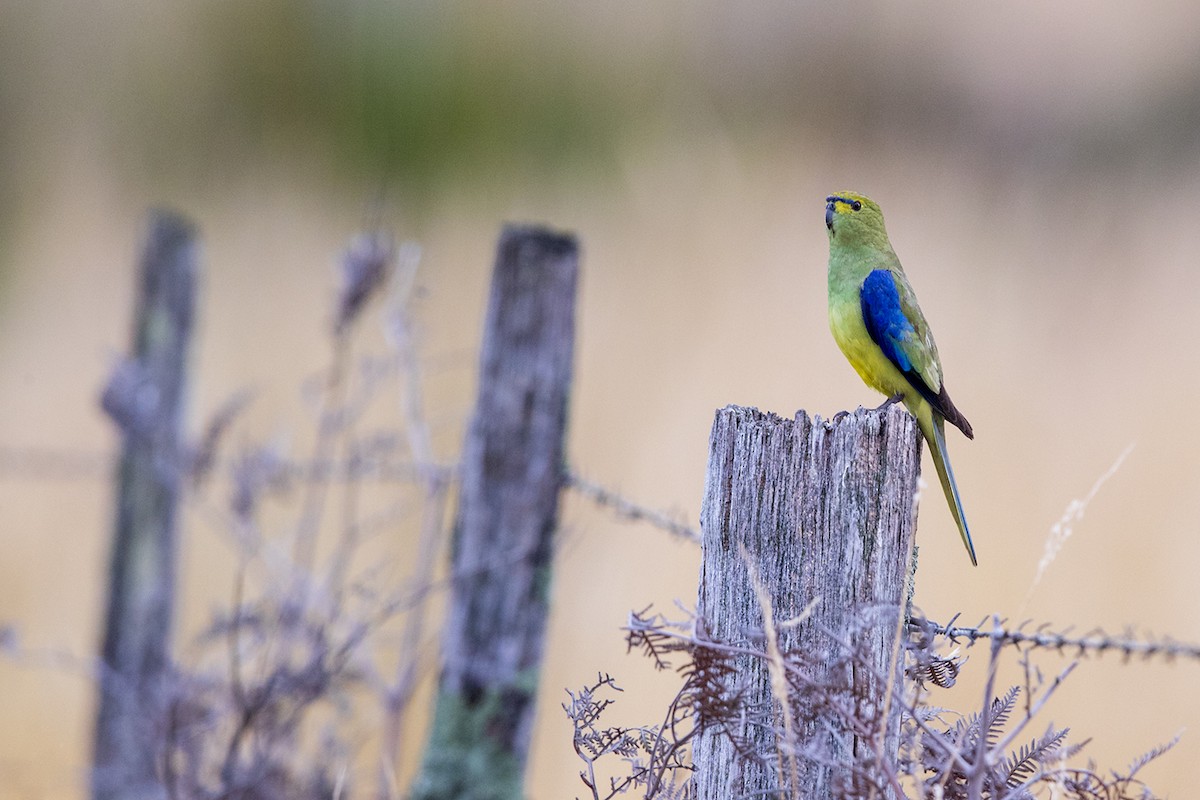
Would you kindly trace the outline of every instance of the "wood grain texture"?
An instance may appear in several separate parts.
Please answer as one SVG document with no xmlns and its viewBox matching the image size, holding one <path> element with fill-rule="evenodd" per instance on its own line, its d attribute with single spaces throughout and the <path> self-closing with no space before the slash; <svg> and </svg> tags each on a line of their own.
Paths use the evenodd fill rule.
<svg viewBox="0 0 1200 800">
<path fill-rule="evenodd" d="M 894 657 L 899 611 L 906 606 L 906 583 L 912 558 L 920 440 L 914 419 L 898 405 L 879 411 L 860 410 L 829 423 L 801 413 L 791 420 L 750 409 L 730 406 L 717 411 L 710 440 L 710 456 L 701 519 L 703 551 L 698 608 L 703 629 L 696 633 L 715 642 L 765 649 L 763 604 L 754 583 L 768 599 L 778 636 L 778 650 L 798 673 L 786 693 L 791 715 L 785 726 L 764 659 L 739 655 L 725 689 L 745 688 L 744 707 L 773 712 L 745 715 L 732 731 L 762 757 L 745 759 L 717 725 L 703 729 L 695 746 L 699 800 L 738 797 L 843 797 L 852 792 L 853 772 L 871 759 L 875 743 L 830 707 L 853 709 L 852 717 L 883 733 L 882 752 L 895 755 L 899 716 L 894 704 L 885 704 L 889 673 L 898 679 L 902 660 Z M 775 731 L 791 730 L 793 748 L 781 746 Z M 811 610 L 800 624 L 781 627 L 811 604 Z M 865 658 L 860 663 L 848 658 L 848 644 Z"/>
<path fill-rule="evenodd" d="M 564 481 L 564 440 L 573 354 L 578 248 L 574 238 L 537 228 L 507 227 L 499 243 L 485 327 L 478 397 L 464 451 L 459 505 L 452 550 L 453 589 L 443 642 L 442 663 L 435 719 L 422 769 L 413 790 L 414 798 L 476 800 L 520 797 L 543 651 L 554 534 L 558 523 L 559 494 Z"/>
</svg>

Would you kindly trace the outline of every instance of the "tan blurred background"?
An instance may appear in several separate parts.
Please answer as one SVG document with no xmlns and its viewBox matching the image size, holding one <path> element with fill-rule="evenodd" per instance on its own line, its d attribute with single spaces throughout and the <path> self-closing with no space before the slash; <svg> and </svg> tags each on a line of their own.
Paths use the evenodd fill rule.
<svg viewBox="0 0 1200 800">
<path fill-rule="evenodd" d="M 1200 433 L 1189 417 L 1200 382 L 1197 334 L 1200 257 L 1200 8 L 1193 3 L 1119 4 L 1017 2 L 970 7 L 925 3 L 615 3 L 153 2 L 93 3 L 0 3 L 0 446 L 7 454 L 0 480 L 0 621 L 18 631 L 20 648 L 0 665 L 0 797 L 82 798 L 92 715 L 92 688 L 65 654 L 88 655 L 97 642 L 112 504 L 104 470 L 39 469 L 23 452 L 107 453 L 116 441 L 94 400 L 127 336 L 134 262 L 146 208 L 165 202 L 191 215 L 203 229 L 205 274 L 191 418 L 195 429 L 232 391 L 251 386 L 257 397 L 235 432 L 241 441 L 292 437 L 312 421 L 300 385 L 325 365 L 337 257 L 348 236 L 379 212 L 386 226 L 423 247 L 419 320 L 429 413 L 440 457 L 452 458 L 472 401 L 473 368 L 494 239 L 503 220 L 542 221 L 579 233 L 585 254 L 569 457 L 578 471 L 647 505 L 697 518 L 713 409 L 731 403 L 825 415 L 878 401 L 844 362 L 826 330 L 824 196 L 851 188 L 876 198 L 938 338 L 950 390 L 978 434 L 949 443 L 981 560 L 970 570 L 940 495 L 930 493 L 920 513 L 917 603 L 933 618 L 975 622 L 991 612 L 1078 628 L 1137 629 L 1199 642 Z M 626 654 L 620 630 L 629 609 L 694 602 L 697 552 L 654 528 L 624 524 L 576 498 L 567 505 L 529 794 L 537 800 L 581 795 L 561 693 L 607 671 L 626 688 L 612 721 L 654 721 L 677 680 Z M 1200 721 L 1199 663 L 1131 664 L 1110 658 L 1083 663 L 1034 728 L 1068 724 L 1099 764 L 1117 766 Z M 231 595 L 229 536 L 190 514 L 183 569 L 185 634 Z M 1039 586 L 1028 594 L 1050 528 L 1132 442 L 1135 450 L 1099 493 Z M 1159 793 L 1186 794 L 1200 753 L 1194 732 L 1144 774 Z M 943 704 L 976 707 L 972 680 Z M 1045 653 L 1036 663 L 1054 673 L 1067 659 Z"/>
</svg>

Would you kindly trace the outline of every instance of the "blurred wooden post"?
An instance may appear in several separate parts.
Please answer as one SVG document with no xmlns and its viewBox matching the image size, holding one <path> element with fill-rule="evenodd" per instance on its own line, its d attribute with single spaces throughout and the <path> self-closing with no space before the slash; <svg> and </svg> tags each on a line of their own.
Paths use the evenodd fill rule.
<svg viewBox="0 0 1200 800">
<path fill-rule="evenodd" d="M 764 598 L 768 599 L 780 650 L 800 671 L 783 706 L 790 718 L 784 721 L 766 663 L 759 657 L 739 656 L 726 688 L 745 687 L 741 708 L 770 710 L 747 714 L 735 733 L 762 757 L 758 762 L 744 757 L 717 727 L 702 727 L 694 749 L 698 800 L 750 797 L 826 798 L 848 796 L 860 767 L 873 776 L 874 736 L 863 737 L 829 709 L 805 707 L 823 691 L 873 732 L 883 731 L 880 752 L 893 760 L 898 746 L 899 708 L 886 699 L 890 684 L 900 679 L 904 653 L 897 654 L 898 614 L 906 605 L 905 587 L 912 557 L 920 441 L 914 420 L 897 404 L 883 411 L 858 411 L 834 422 L 812 421 L 801 411 L 793 421 L 733 405 L 717 411 L 710 439 L 710 455 L 702 513 L 703 551 L 698 610 L 706 629 L 696 635 L 720 643 L 742 643 L 764 650 Z M 866 662 L 851 663 L 844 643 L 850 643 Z M 802 615 L 811 602 L 809 614 L 796 624 L 781 625 Z M 782 742 L 776 731 L 790 731 L 791 743 Z"/>
<path fill-rule="evenodd" d="M 530 741 L 547 614 L 554 532 L 557 526 L 559 493 L 564 479 L 564 439 L 572 365 L 578 250 L 574 238 L 536 228 L 506 227 L 499 242 L 484 332 L 477 402 L 464 449 L 459 506 L 452 547 L 453 586 L 445 633 L 435 718 L 420 773 L 411 796 L 423 800 L 515 800 L 522 796 L 523 775 Z"/>
<path fill-rule="evenodd" d="M 163 734 L 159 726 L 170 662 L 169 651 L 175 601 L 175 571 L 178 505 L 185 468 L 181 432 L 188 352 L 194 312 L 198 251 L 192 224 L 170 212 L 152 213 L 140 265 L 131 357 L 118 365 L 101 399 L 104 409 L 119 427 L 123 441 L 117 481 L 116 516 L 110 565 L 97 720 L 95 729 L 92 795 L 95 800 L 164 798 L 157 761 Z"/>
</svg>

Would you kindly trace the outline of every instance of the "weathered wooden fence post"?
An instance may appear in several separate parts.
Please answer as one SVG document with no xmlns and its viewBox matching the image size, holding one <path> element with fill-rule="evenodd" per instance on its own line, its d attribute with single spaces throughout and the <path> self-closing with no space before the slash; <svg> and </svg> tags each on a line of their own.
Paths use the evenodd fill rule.
<svg viewBox="0 0 1200 800">
<path fill-rule="evenodd" d="M 101 400 L 104 408 L 120 429 L 123 439 L 118 478 L 115 527 L 110 564 L 98 711 L 95 730 L 92 793 L 94 800 L 123 800 L 165 797 L 156 761 L 163 732 L 157 728 L 170 661 L 169 652 L 175 600 L 175 570 L 178 503 L 185 470 L 181 425 L 187 374 L 186 369 L 195 302 L 197 247 L 194 229 L 186 220 L 169 212 L 152 213 L 140 265 L 131 357 L 117 366 Z"/>
<path fill-rule="evenodd" d="M 435 718 L 421 770 L 411 795 L 422 800 L 517 800 L 521 795 L 543 648 L 554 534 L 557 524 L 559 494 L 564 478 L 564 440 L 573 351 L 578 252 L 574 238 L 536 228 L 506 227 L 499 242 L 484 333 L 477 402 L 463 453 L 459 506 L 452 547 L 453 586 L 445 632 Z"/>
<path fill-rule="evenodd" d="M 717 412 L 710 440 L 710 455 L 702 513 L 703 553 L 698 609 L 704 627 L 696 636 L 720 643 L 748 645 L 757 651 L 771 650 L 764 633 L 764 606 L 770 607 L 770 624 L 778 636 L 776 664 L 791 671 L 773 686 L 768 659 L 739 655 L 725 688 L 745 687 L 739 706 L 751 710 L 732 726 L 734 737 L 761 757 L 748 759 L 720 726 L 702 727 L 694 749 L 698 800 L 726 800 L 733 797 L 808 799 L 857 796 L 865 781 L 886 783 L 875 766 L 875 754 L 892 759 L 898 743 L 899 708 L 887 695 L 899 679 L 904 660 L 897 643 L 912 553 L 920 444 L 913 419 L 898 405 L 882 411 L 860 411 L 828 423 L 799 412 L 793 421 L 732 405 Z"/>
</svg>

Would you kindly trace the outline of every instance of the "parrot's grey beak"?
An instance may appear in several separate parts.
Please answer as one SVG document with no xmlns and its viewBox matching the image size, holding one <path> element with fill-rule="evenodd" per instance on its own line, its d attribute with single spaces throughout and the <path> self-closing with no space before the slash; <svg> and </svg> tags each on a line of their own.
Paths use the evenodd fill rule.
<svg viewBox="0 0 1200 800">
<path fill-rule="evenodd" d="M 833 229 L 833 221 L 835 212 L 834 208 L 835 204 L 835 199 L 829 199 L 829 202 L 827 202 L 825 218 L 827 228 L 831 230 Z"/>
</svg>

